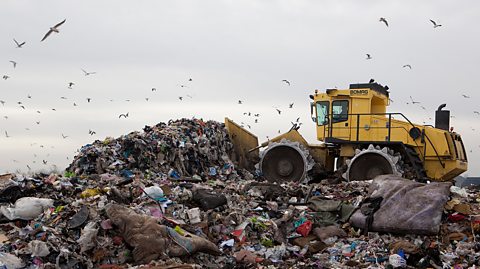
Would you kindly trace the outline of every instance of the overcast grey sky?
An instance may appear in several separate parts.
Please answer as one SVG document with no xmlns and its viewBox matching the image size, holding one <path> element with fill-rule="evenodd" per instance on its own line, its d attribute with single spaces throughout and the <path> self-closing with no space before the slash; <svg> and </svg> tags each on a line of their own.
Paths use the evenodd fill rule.
<svg viewBox="0 0 480 269">
<path fill-rule="evenodd" d="M 308 95 L 316 89 L 347 88 L 350 83 L 366 82 L 371 78 L 390 87 L 393 103 L 388 110 L 392 112 L 402 112 L 417 123 L 433 124 L 434 110 L 444 102 L 454 115 L 451 124 L 463 136 L 469 156 L 469 175 L 479 175 L 480 169 L 476 161 L 480 154 L 480 116 L 472 112 L 479 109 L 480 94 L 475 90 L 480 74 L 480 40 L 478 27 L 479 1 L 332 1 L 296 0 L 270 1 L 232 0 L 118 1 L 2 0 L 0 11 L 0 76 L 9 75 L 9 80 L 0 79 L 0 99 L 6 102 L 0 106 L 0 173 L 19 169 L 25 171 L 27 164 L 36 169 L 50 169 L 53 163 L 60 169 L 65 168 L 82 145 L 110 136 L 116 137 L 158 122 L 185 117 L 193 117 L 223 121 L 224 115 L 252 126 L 252 130 L 261 140 L 277 134 L 278 130 L 286 131 L 298 116 L 304 124 L 300 130 L 311 143 L 315 142 L 315 124 L 310 120 Z M 49 28 L 65 18 L 66 23 L 44 41 L 40 41 Z M 258 124 L 251 118 L 242 114 L 248 111 L 262 114 Z M 428 110 L 407 104 L 411 96 Z M 15 47 L 14 39 L 27 43 L 20 49 Z M 429 19 L 433 19 L 444 26 L 434 29 Z M 389 28 L 378 20 L 384 16 L 389 22 Z M 98 73 L 85 77 L 81 69 Z M 118 114 L 128 112 L 128 119 L 119 119 Z M 284 78 L 292 82 L 290 87 L 281 82 Z M 67 89 L 68 82 L 75 82 L 73 89 Z M 372 54 L 372 60 L 366 60 L 366 53 Z M 410 63 L 412 70 L 401 67 Z M 279 116 L 274 107 L 284 111 Z M 10 59 L 18 63 L 14 69 Z M 241 105 L 236 104 L 239 99 L 245 102 Z M 294 107 L 289 109 L 288 104 L 294 102 Z M 97 133 L 89 136 L 89 129 Z"/>
</svg>

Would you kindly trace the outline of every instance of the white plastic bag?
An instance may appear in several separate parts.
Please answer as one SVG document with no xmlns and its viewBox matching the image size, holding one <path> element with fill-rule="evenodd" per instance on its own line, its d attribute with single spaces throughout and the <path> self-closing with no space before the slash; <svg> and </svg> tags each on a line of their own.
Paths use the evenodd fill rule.
<svg viewBox="0 0 480 269">
<path fill-rule="evenodd" d="M 13 254 L 0 252 L 0 266 L 4 266 L 9 269 L 19 269 L 24 267 L 23 261 L 21 259 L 14 255 Z"/>
<path fill-rule="evenodd" d="M 29 250 L 31 253 L 32 257 L 44 257 L 50 254 L 50 252 L 46 243 L 42 241 L 37 240 L 33 240 L 28 243 Z"/>
<path fill-rule="evenodd" d="M 53 207 L 54 200 L 45 198 L 27 197 L 22 197 L 15 202 L 14 207 L 1 206 L 0 212 L 6 217 L 10 220 L 21 219 L 26 220 L 30 220 L 34 219 L 44 212 L 44 210 L 50 207 Z"/>
<path fill-rule="evenodd" d="M 80 238 L 77 241 L 78 244 L 80 244 L 81 248 L 80 252 L 82 253 L 93 248 L 96 244 L 96 238 L 98 231 L 98 229 L 95 222 L 90 222 L 82 229 Z"/>
</svg>

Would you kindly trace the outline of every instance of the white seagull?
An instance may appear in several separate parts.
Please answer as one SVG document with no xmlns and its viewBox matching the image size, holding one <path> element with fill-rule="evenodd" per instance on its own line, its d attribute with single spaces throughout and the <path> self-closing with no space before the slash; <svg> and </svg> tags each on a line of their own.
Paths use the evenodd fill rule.
<svg viewBox="0 0 480 269">
<path fill-rule="evenodd" d="M 58 27 L 62 25 L 64 22 L 65 24 L 66 19 L 63 20 L 63 21 L 59 23 L 52 27 L 50 27 L 50 29 L 45 35 L 42 39 L 41 41 L 43 41 L 53 32 L 59 33 Z"/>
</svg>

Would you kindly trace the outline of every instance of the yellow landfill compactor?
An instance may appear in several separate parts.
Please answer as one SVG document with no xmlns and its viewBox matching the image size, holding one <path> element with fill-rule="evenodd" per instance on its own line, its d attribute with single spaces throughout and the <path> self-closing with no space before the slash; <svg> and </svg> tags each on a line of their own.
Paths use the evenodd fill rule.
<svg viewBox="0 0 480 269">
<path fill-rule="evenodd" d="M 390 102 L 388 88 L 376 83 L 365 83 L 361 84 L 351 84 L 349 89 L 327 89 L 323 94 L 316 90 L 314 95 L 310 95 L 312 120 L 316 125 L 317 139 L 324 143 L 313 145 L 308 143 L 298 131 L 296 124 L 287 132 L 259 145 L 257 137 L 229 119 L 225 118 L 225 124 L 235 149 L 233 158 L 242 168 L 253 169 L 255 164 L 266 179 L 271 182 L 302 181 L 331 177 L 335 175 L 340 176 L 347 180 L 368 180 L 382 174 L 393 174 L 423 182 L 427 180 L 446 181 L 454 178 L 467 170 L 467 156 L 461 136 L 449 129 L 450 112 L 443 109 L 445 104 L 441 105 L 436 112 L 435 126 L 414 124 L 402 113 L 388 113 L 386 109 Z"/>
</svg>

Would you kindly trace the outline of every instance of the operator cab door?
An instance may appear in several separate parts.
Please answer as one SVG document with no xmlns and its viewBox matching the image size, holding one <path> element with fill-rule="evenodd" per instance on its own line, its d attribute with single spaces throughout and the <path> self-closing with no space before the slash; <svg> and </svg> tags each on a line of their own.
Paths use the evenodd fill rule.
<svg viewBox="0 0 480 269">
<path fill-rule="evenodd" d="M 350 104 L 349 100 L 345 99 L 346 100 L 333 100 L 331 103 L 331 110 L 329 122 L 330 122 L 329 127 L 329 137 L 350 141 L 351 120 L 351 116 L 349 114 L 350 108 Z"/>
</svg>

